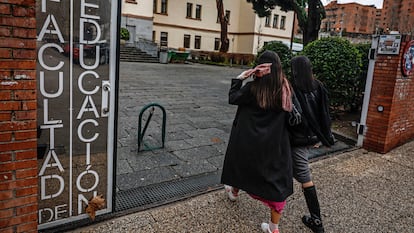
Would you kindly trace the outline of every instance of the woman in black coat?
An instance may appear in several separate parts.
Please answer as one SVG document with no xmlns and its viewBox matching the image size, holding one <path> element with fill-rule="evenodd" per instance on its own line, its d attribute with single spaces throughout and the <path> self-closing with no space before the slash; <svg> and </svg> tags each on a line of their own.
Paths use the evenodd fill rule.
<svg viewBox="0 0 414 233">
<path fill-rule="evenodd" d="M 322 83 L 314 78 L 310 60 L 305 56 L 298 56 L 291 59 L 292 81 L 292 85 L 302 111 L 302 119 L 301 124 L 290 128 L 290 133 L 292 148 L 293 170 L 293 175 L 296 180 L 302 184 L 303 191 L 310 214 L 302 217 L 302 222 L 315 233 L 323 233 L 324 229 L 320 212 L 320 208 L 315 186 L 312 180 L 308 162 L 309 148 L 318 147 L 322 144 L 329 147 L 334 144 L 334 138 L 331 131 L 331 122 L 329 110 L 329 103 L 328 94 Z"/>
<path fill-rule="evenodd" d="M 274 51 L 265 51 L 258 59 L 259 64 L 256 68 L 245 71 L 236 79 L 232 79 L 229 95 L 229 103 L 238 106 L 232 128 L 224 162 L 221 182 L 226 185 L 226 190 L 231 200 L 236 200 L 239 189 L 243 190 L 253 197 L 265 203 L 271 210 L 271 222 L 262 224 L 263 231 L 273 233 L 278 232 L 278 225 L 286 199 L 293 191 L 291 152 L 287 127 L 287 121 L 289 113 L 292 109 L 290 86 L 287 80 L 283 75 L 279 56 Z M 243 80 L 253 75 L 254 80 L 243 85 Z"/>
</svg>

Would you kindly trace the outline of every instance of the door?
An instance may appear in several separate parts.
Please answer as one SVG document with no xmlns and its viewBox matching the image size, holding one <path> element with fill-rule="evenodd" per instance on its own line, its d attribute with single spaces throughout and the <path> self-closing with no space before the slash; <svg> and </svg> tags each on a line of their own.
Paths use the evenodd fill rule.
<svg viewBox="0 0 414 233">
<path fill-rule="evenodd" d="M 83 0 L 62 0 L 60 1 L 38 1 L 36 8 L 38 61 L 36 75 L 37 79 L 38 131 L 38 175 L 39 179 L 38 204 L 38 229 L 44 229 L 86 218 L 93 218 L 92 214 L 87 214 L 85 210 L 89 200 L 100 195 L 105 200 L 101 208 L 97 209 L 96 215 L 112 212 L 113 180 L 113 169 L 115 122 L 115 97 L 117 70 L 118 63 L 116 59 L 119 9 L 118 0 L 87 1 Z"/>
<path fill-rule="evenodd" d="M 128 31 L 129 31 L 130 36 L 128 42 L 129 43 L 133 44 L 136 40 L 137 42 L 136 35 L 135 26 L 130 26 L 128 25 L 126 26 Z"/>
</svg>

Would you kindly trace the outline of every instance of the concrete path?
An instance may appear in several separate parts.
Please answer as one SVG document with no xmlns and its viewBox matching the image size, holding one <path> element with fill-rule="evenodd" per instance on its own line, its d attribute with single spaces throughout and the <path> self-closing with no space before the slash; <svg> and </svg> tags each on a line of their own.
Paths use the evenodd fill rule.
<svg viewBox="0 0 414 233">
<path fill-rule="evenodd" d="M 326 233 L 409 233 L 414 232 L 414 146 L 414 142 L 410 142 L 386 154 L 379 154 L 358 149 L 322 159 L 311 163 L 314 181 L 317 185 Z M 260 222 L 269 220 L 269 210 L 259 202 L 242 193 L 239 200 L 234 203 L 229 201 L 224 195 L 224 190 L 218 190 L 177 202 L 97 223 L 88 227 L 80 228 L 71 232 L 122 232 L 153 233 L 165 232 L 190 233 L 237 232 L 247 233 L 260 232 Z M 305 203 L 299 185 L 295 182 L 295 194 L 289 197 L 287 206 L 280 224 L 282 233 L 312 232 L 302 225 L 300 218 L 306 211 Z"/>
</svg>

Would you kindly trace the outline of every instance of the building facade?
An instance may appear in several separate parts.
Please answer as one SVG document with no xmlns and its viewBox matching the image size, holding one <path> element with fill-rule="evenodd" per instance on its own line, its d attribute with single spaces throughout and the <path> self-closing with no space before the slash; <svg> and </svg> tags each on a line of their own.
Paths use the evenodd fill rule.
<svg viewBox="0 0 414 233">
<path fill-rule="evenodd" d="M 158 46 L 165 46 L 171 49 L 184 49 L 187 51 L 218 51 L 220 47 L 220 35 L 221 29 L 217 12 L 216 1 L 189 0 L 185 1 L 173 0 L 153 0 L 139 1 L 127 0 L 122 3 L 122 16 L 121 27 L 126 27 L 130 32 L 130 43 L 139 44 L 146 40 L 151 40 Z M 293 24 L 293 12 L 287 12 L 281 11 L 279 7 L 275 8 L 269 17 L 259 18 L 254 12 L 251 4 L 246 1 L 241 1 L 223 0 L 224 10 L 225 14 L 229 21 L 228 25 L 229 53 L 256 54 L 258 49 L 262 47 L 265 42 L 272 41 L 290 42 Z"/>
<path fill-rule="evenodd" d="M 331 34 L 336 35 L 343 36 L 345 33 L 348 37 L 369 36 L 376 32 L 376 29 L 378 22 L 375 20 L 378 19 L 377 14 L 377 8 L 373 5 L 363 5 L 356 3 L 352 3 L 340 4 L 336 1 L 332 1 L 327 5 L 325 6 L 326 18 L 322 20 L 321 27 L 321 32 L 327 32 Z"/>
<path fill-rule="evenodd" d="M 411 0 L 384 0 L 381 18 L 381 22 L 380 27 L 386 32 L 397 31 L 402 34 L 412 34 L 414 31 L 414 2 Z"/>
</svg>

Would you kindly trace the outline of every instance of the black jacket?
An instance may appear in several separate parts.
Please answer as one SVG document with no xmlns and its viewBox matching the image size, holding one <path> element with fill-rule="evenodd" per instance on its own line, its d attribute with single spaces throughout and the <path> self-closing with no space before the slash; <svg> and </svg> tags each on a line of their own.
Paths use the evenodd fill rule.
<svg viewBox="0 0 414 233">
<path fill-rule="evenodd" d="M 271 201 L 284 201 L 293 191 L 291 149 L 289 141 L 289 135 L 287 129 L 287 120 L 289 114 L 281 109 L 277 110 L 265 110 L 259 107 L 255 97 L 251 94 L 251 82 L 242 87 L 242 81 L 237 79 L 233 79 L 229 95 L 229 104 L 238 105 L 237 113 L 233 122 L 223 167 L 221 182 L 238 188 L 255 195 Z"/>
<path fill-rule="evenodd" d="M 320 141 L 324 145 L 328 147 L 334 145 L 334 138 L 331 129 L 331 120 L 329 110 L 329 100 L 327 91 L 321 83 L 317 80 L 317 87 L 313 90 L 309 92 L 304 92 L 293 86 L 294 92 L 299 102 L 302 113 L 302 123 L 298 125 L 289 127 L 290 138 L 292 146 L 303 146 L 312 145 Z"/>
</svg>

